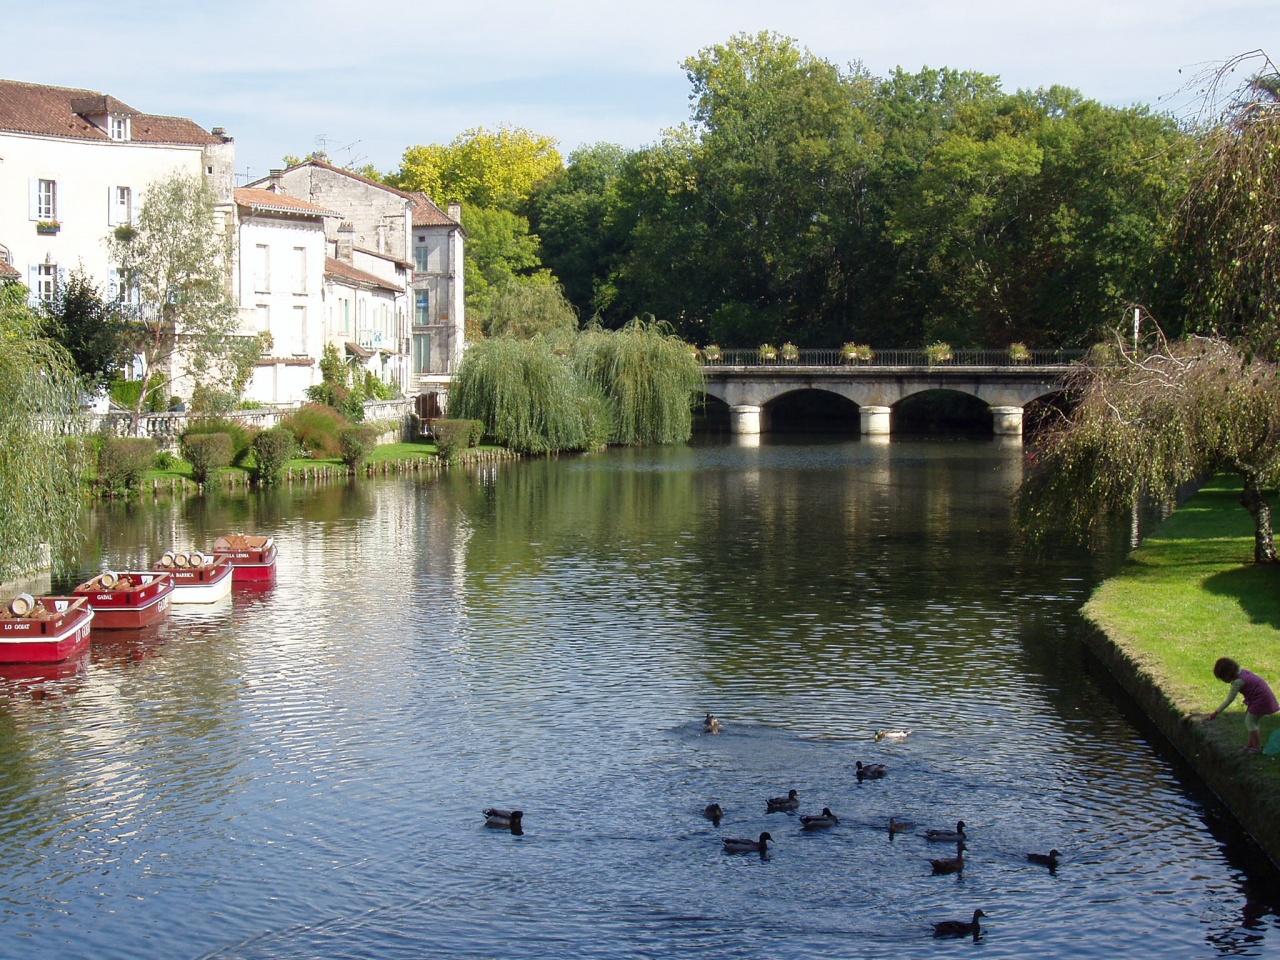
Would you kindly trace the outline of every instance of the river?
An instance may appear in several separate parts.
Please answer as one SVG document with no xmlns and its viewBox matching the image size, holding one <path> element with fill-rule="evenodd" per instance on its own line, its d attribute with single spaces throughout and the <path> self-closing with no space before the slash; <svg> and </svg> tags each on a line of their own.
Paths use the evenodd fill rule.
<svg viewBox="0 0 1280 960">
<path fill-rule="evenodd" d="M 427 477 L 103 507 L 88 513 L 82 574 L 139 567 L 169 548 L 209 548 L 219 532 L 272 533 L 281 547 L 277 584 L 201 611 L 183 608 L 147 632 L 99 635 L 85 659 L 37 679 L 10 668 L 0 682 L 0 954 L 28 958 L 775 958 L 948 956 L 974 945 L 932 938 L 932 923 L 984 911 L 984 957 L 1278 956 L 1277 881 L 1261 857 L 1163 749 L 1079 643 L 1077 609 L 1114 562 L 1069 549 L 1029 554 L 1010 531 L 1009 500 L 1022 470 L 1021 447 L 975 440 L 708 443 L 516 463 Z M 963 873 L 933 877 L 928 861 L 955 849 L 886 830 L 891 815 L 930 828 L 966 821 L 969 838 Z M 803 814 L 832 808 L 841 824 L 807 834 L 793 815 L 765 812 L 765 799 L 797 789 Z M 522 808 L 524 835 L 483 827 L 482 808 Z M 774 836 L 768 856 L 724 854 L 722 837 Z M 885 779 L 857 783 L 857 760 L 886 764 Z M 1054 846 L 1063 856 L 1055 873 L 1025 860 Z M 727 812 L 718 828 L 700 814 L 714 800 Z M 880 728 L 910 729 L 906 740 L 875 742 Z M 722 734 L 702 732 L 707 711 L 723 719 Z"/>
</svg>

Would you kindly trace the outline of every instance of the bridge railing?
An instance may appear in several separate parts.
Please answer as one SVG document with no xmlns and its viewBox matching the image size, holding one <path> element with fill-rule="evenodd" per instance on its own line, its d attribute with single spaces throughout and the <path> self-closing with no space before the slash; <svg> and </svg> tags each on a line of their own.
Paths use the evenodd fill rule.
<svg viewBox="0 0 1280 960">
<path fill-rule="evenodd" d="M 1013 360 L 1008 349 L 952 348 L 950 360 L 931 359 L 925 349 L 896 349 L 876 350 L 869 360 L 847 360 L 839 349 L 800 349 L 798 359 L 762 359 L 757 349 L 721 349 L 719 360 L 705 360 L 707 366 L 747 366 L 818 367 L 847 366 L 856 368 L 877 367 L 922 367 L 927 366 L 950 367 L 977 366 L 985 367 L 1000 366 L 1064 366 L 1083 359 L 1087 351 L 1080 349 L 1030 349 L 1025 359 Z"/>
</svg>

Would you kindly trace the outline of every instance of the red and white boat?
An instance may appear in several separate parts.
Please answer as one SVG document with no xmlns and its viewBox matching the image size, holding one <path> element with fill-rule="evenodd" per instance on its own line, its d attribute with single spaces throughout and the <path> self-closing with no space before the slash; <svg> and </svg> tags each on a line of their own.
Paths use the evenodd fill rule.
<svg viewBox="0 0 1280 960">
<path fill-rule="evenodd" d="M 66 660 L 88 646 L 94 611 L 83 597 L 44 596 L 36 598 L 28 594 L 19 594 L 0 610 L 0 663 L 52 663 Z"/>
<path fill-rule="evenodd" d="M 93 628 L 98 629 L 135 629 L 154 623 L 169 612 L 174 586 L 173 576 L 165 572 L 131 572 L 121 573 L 106 572 L 76 587 L 73 594 L 85 597 L 95 613 Z"/>
<path fill-rule="evenodd" d="M 233 567 L 231 560 L 224 556 L 209 556 L 196 551 L 188 553 L 167 551 L 155 565 L 154 570 L 170 575 L 174 582 L 172 604 L 198 603 L 203 604 L 213 603 L 230 595 L 232 583 Z"/>
<path fill-rule="evenodd" d="M 253 581 L 269 581 L 275 577 L 277 552 L 273 537 L 235 534 L 219 536 L 214 544 L 213 550 L 216 555 L 229 557 L 234 568 L 233 577 L 236 582 Z"/>
</svg>

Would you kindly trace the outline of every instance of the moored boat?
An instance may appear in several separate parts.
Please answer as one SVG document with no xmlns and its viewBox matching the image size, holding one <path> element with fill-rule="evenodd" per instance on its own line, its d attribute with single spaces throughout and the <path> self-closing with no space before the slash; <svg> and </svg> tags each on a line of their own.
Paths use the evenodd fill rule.
<svg viewBox="0 0 1280 960">
<path fill-rule="evenodd" d="M 155 571 L 166 573 L 173 578 L 174 586 L 171 600 L 173 604 L 197 603 L 202 604 L 212 603 L 230 596 L 234 566 L 228 557 L 206 555 L 196 551 L 186 553 L 167 551 L 154 566 Z"/>
<path fill-rule="evenodd" d="M 174 586 L 173 577 L 167 572 L 131 572 L 120 573 L 105 572 L 75 588 L 74 595 L 85 597 L 94 614 L 93 629 L 135 629 L 153 623 L 168 613 Z"/>
<path fill-rule="evenodd" d="M 215 555 L 229 557 L 234 569 L 233 577 L 236 582 L 267 581 L 274 578 L 276 570 L 277 549 L 273 537 L 236 534 L 228 534 L 216 538 L 213 549 Z"/>
<path fill-rule="evenodd" d="M 87 647 L 94 611 L 84 597 L 34 596 L 20 593 L 0 610 L 0 663 L 53 663 L 67 659 Z"/>
</svg>

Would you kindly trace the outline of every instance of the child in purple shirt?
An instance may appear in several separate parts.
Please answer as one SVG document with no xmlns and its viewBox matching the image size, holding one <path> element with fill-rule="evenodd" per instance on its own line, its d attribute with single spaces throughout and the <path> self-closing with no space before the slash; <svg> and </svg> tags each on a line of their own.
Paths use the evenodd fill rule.
<svg viewBox="0 0 1280 960">
<path fill-rule="evenodd" d="M 1260 718 L 1280 712 L 1280 704 L 1267 683 L 1261 678 L 1247 670 L 1242 669 L 1236 661 L 1226 657 L 1216 660 L 1213 671 L 1216 678 L 1230 684 L 1228 697 L 1217 709 L 1208 715 L 1208 720 L 1216 719 L 1242 692 L 1246 706 L 1245 725 L 1248 734 L 1248 740 L 1243 752 L 1254 753 L 1260 751 Z"/>
</svg>

